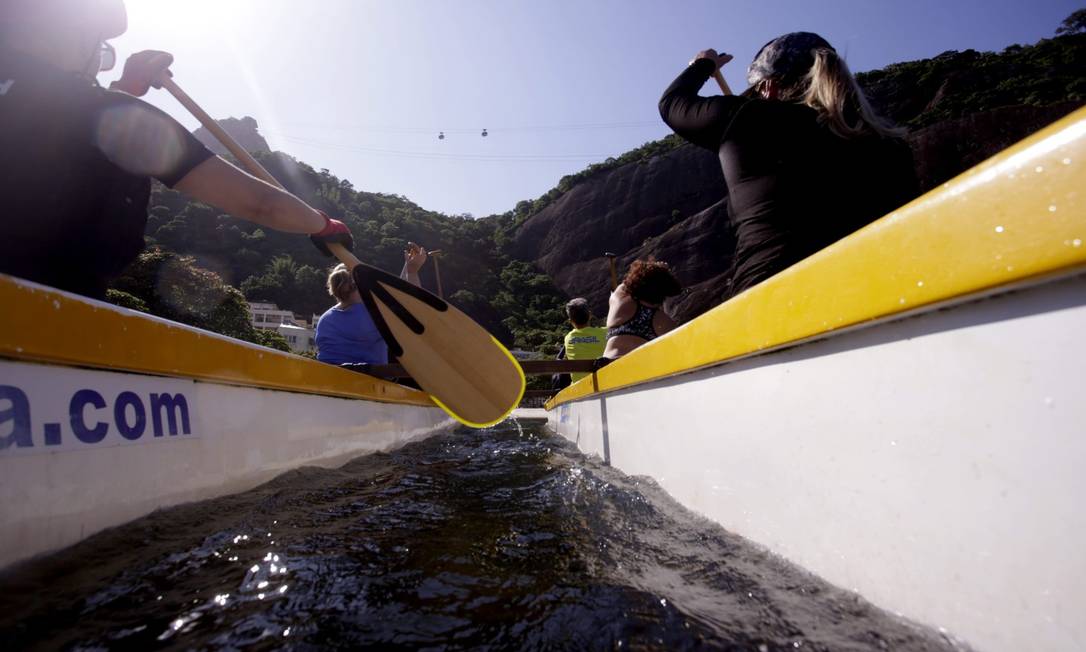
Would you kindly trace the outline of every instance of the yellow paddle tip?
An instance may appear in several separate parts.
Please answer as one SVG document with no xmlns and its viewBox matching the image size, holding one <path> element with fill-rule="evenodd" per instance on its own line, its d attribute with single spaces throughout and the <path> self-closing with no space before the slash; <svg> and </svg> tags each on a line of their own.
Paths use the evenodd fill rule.
<svg viewBox="0 0 1086 652">
<path fill-rule="evenodd" d="M 515 357 L 495 338 L 491 334 L 490 338 L 494 345 L 505 355 L 516 370 L 517 376 L 520 384 L 516 399 L 500 415 L 493 419 L 485 422 L 474 422 L 464 418 L 434 396 L 430 395 L 431 400 L 455 420 L 464 425 L 474 428 L 486 428 L 497 424 L 505 420 L 516 408 L 523 398 L 526 388 L 526 378 L 521 366 Z"/>
</svg>

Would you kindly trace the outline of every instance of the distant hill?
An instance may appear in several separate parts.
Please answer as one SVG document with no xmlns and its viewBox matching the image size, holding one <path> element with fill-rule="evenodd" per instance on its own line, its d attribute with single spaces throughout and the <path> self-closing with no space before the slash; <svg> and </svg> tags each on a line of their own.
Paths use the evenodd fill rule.
<svg viewBox="0 0 1086 652">
<path fill-rule="evenodd" d="M 915 129 L 1000 108 L 1020 106 L 1043 107 L 1068 103 L 1080 105 L 1086 101 L 1086 32 L 1042 40 L 1033 45 L 1011 45 L 1001 52 L 949 51 L 929 59 L 893 64 L 882 69 L 859 74 L 857 78 L 882 114 L 897 123 Z"/>
</svg>

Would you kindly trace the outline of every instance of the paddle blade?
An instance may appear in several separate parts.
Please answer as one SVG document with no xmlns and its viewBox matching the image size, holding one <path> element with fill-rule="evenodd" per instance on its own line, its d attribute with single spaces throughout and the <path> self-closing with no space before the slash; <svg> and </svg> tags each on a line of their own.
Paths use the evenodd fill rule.
<svg viewBox="0 0 1086 652">
<path fill-rule="evenodd" d="M 365 265 L 359 265 L 352 270 L 364 303 L 389 346 L 390 356 L 394 355 L 416 382 L 451 416 L 467 426 L 484 427 L 500 422 L 519 404 L 525 389 L 525 377 L 519 364 L 502 344 L 464 313 L 433 295 L 399 278 Z"/>
</svg>

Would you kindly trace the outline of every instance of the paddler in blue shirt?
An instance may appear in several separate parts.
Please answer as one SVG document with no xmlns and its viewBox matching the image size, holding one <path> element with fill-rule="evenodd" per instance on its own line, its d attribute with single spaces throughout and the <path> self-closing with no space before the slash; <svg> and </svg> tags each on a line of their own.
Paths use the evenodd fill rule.
<svg viewBox="0 0 1086 652">
<path fill-rule="evenodd" d="M 379 365 L 388 363 L 388 348 L 369 313 L 363 305 L 361 295 L 345 265 L 340 264 L 333 269 L 327 280 L 327 291 L 338 302 L 320 317 L 317 324 L 315 338 L 318 349 L 317 359 L 330 364 L 341 365 L 350 365 L 352 370 L 368 373 L 370 365 Z M 404 266 L 400 277 L 421 288 L 419 272 L 428 257 L 425 248 L 410 241 L 404 252 Z"/>
</svg>

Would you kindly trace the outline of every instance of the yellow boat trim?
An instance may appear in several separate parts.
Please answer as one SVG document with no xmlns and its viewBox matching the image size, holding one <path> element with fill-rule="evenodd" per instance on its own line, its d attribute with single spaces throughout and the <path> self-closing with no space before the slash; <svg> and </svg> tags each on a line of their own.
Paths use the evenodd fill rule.
<svg viewBox="0 0 1086 652">
<path fill-rule="evenodd" d="M 1086 265 L 1086 108 L 1079 110 L 883 218 L 598 371 L 595 387 L 591 375 L 570 386 L 547 403 L 547 409 L 601 392 L 628 387 L 818 337 L 853 326 L 984 293 L 1053 274 L 1069 273 Z"/>
<path fill-rule="evenodd" d="M 428 394 L 323 363 L 244 342 L 6 276 L 0 274 L 0 357 L 47 363 L 188 378 L 219 383 L 391 403 L 435 407 Z"/>
</svg>

